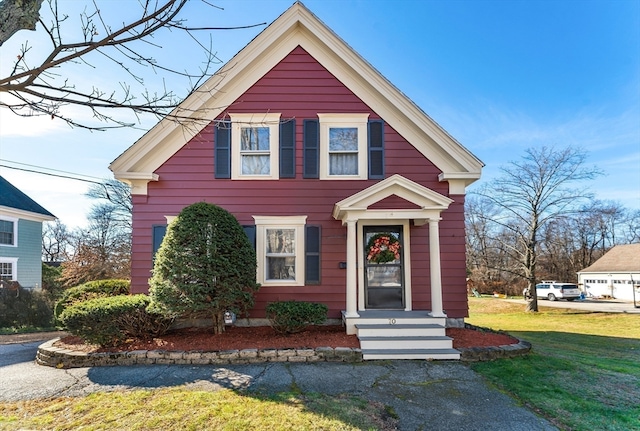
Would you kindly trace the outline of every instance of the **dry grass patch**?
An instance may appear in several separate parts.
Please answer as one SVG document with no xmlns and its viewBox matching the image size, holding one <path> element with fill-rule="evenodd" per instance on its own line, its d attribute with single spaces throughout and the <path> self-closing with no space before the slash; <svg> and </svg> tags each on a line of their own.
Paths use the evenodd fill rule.
<svg viewBox="0 0 640 431">
<path fill-rule="evenodd" d="M 283 393 L 272 397 L 250 396 L 227 390 L 210 392 L 181 388 L 142 390 L 93 394 L 83 398 L 65 398 L 4 403 L 0 407 L 0 429 L 7 430 L 39 429 L 54 430 L 160 430 L 202 430 L 207 429 L 224 431 L 239 430 L 334 430 L 338 431 L 395 429 L 395 423 L 383 406 L 353 397 L 330 398 L 324 395 Z"/>
</svg>

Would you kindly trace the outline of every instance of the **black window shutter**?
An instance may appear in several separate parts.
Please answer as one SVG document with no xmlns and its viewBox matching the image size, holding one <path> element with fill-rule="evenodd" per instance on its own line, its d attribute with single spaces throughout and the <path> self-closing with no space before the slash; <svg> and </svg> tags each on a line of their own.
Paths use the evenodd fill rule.
<svg viewBox="0 0 640 431">
<path fill-rule="evenodd" d="M 162 243 L 162 241 L 166 233 L 167 225 L 152 225 L 152 255 L 154 259 L 156 254 Z"/>
<path fill-rule="evenodd" d="M 310 225 L 305 227 L 305 284 L 320 284 L 320 230 L 321 230 L 320 226 L 312 226 Z"/>
<path fill-rule="evenodd" d="M 303 121 L 303 178 L 319 178 L 319 121 L 315 119 L 308 119 Z"/>
<path fill-rule="evenodd" d="M 215 136 L 214 154 L 215 164 L 215 178 L 226 179 L 231 178 L 231 147 L 230 143 L 231 131 L 231 123 L 228 121 L 221 121 L 216 125 Z"/>
<path fill-rule="evenodd" d="M 254 250 L 256 247 L 256 226 L 254 225 L 242 225 L 242 227 L 250 242 L 253 246 Z"/>
<path fill-rule="evenodd" d="M 295 178 L 296 174 L 295 169 L 295 119 L 291 119 L 280 124 L 280 136 L 279 149 L 280 153 L 279 158 L 279 178 Z"/>
<path fill-rule="evenodd" d="M 369 179 L 384 179 L 385 174 L 384 169 L 384 124 L 382 120 L 370 120 L 368 124 L 368 149 L 369 155 L 368 159 L 369 171 Z"/>
</svg>

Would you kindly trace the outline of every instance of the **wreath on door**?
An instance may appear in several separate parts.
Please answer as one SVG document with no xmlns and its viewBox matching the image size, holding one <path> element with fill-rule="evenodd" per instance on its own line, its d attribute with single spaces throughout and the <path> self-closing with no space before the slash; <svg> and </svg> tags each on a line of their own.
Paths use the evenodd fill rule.
<svg viewBox="0 0 640 431">
<path fill-rule="evenodd" d="M 367 261 L 371 263 L 388 263 L 400 259 L 400 253 L 401 245 L 397 238 L 390 233 L 380 233 L 371 237 L 368 242 L 366 250 L 367 256 Z"/>
</svg>

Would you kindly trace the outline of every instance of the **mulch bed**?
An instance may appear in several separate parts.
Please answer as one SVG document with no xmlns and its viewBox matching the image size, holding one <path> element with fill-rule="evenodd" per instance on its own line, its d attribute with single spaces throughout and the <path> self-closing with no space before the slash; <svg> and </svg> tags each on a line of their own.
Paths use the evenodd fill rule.
<svg viewBox="0 0 640 431">
<path fill-rule="evenodd" d="M 85 344 L 79 337 L 69 336 L 63 338 L 57 342 L 56 346 L 78 351 L 93 352 L 104 352 L 144 350 L 185 351 L 214 351 L 256 349 L 271 349 L 333 347 L 341 347 L 360 348 L 359 341 L 355 335 L 347 335 L 343 326 L 312 326 L 304 331 L 294 334 L 285 335 L 276 333 L 271 327 L 235 327 L 228 327 L 225 333 L 213 335 L 210 328 L 189 328 L 172 331 L 160 337 L 147 340 L 131 339 L 119 347 L 105 348 Z M 453 348 L 485 347 L 519 343 L 518 340 L 508 335 L 468 328 L 448 328 L 445 333 L 454 339 Z"/>
</svg>

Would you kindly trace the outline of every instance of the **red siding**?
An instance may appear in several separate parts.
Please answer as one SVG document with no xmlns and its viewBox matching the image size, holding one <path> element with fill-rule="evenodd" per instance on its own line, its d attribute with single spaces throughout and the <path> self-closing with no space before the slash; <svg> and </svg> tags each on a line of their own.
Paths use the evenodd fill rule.
<svg viewBox="0 0 640 431">
<path fill-rule="evenodd" d="M 346 229 L 331 216 L 335 203 L 375 183 L 373 180 L 353 181 L 308 180 L 302 178 L 302 119 L 317 118 L 317 113 L 368 112 L 371 119 L 380 117 L 299 46 L 232 104 L 228 111 L 235 113 L 281 112 L 283 118 L 296 118 L 296 178 L 273 181 L 214 180 L 213 142 L 215 128 L 210 124 L 158 169 L 159 181 L 148 183 L 148 196 L 134 196 L 132 268 L 132 291 L 147 292 L 150 274 L 152 249 L 151 226 L 165 223 L 164 215 L 176 215 L 187 205 L 200 201 L 210 202 L 225 208 L 236 216 L 241 224 L 254 224 L 253 215 L 308 215 L 307 225 L 322 225 L 321 285 L 300 287 L 263 287 L 257 295 L 255 307 L 250 317 L 264 317 L 264 305 L 270 301 L 291 299 L 324 302 L 330 307 L 330 317 L 337 318 L 345 307 L 345 270 L 339 268 L 339 263 L 346 261 Z M 465 273 L 463 196 L 450 196 L 457 201 L 444 213 L 440 228 L 445 309 L 451 318 L 467 316 Z M 400 174 L 446 196 L 449 185 L 438 181 L 439 170 L 389 126 L 385 124 L 385 175 Z M 428 226 L 411 228 L 413 304 L 415 309 L 430 309 L 429 287 Z M 390 203 L 408 205 L 395 196 L 381 202 L 382 207 Z"/>
</svg>

